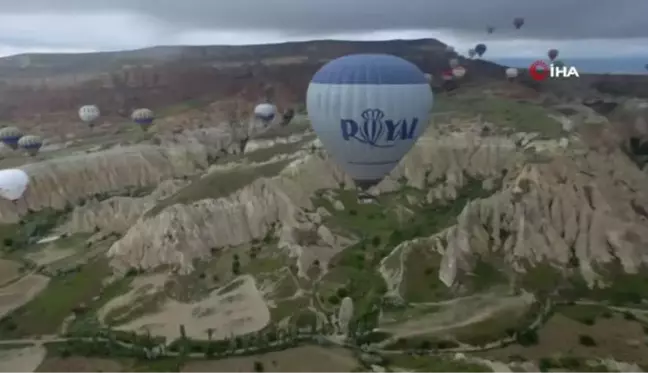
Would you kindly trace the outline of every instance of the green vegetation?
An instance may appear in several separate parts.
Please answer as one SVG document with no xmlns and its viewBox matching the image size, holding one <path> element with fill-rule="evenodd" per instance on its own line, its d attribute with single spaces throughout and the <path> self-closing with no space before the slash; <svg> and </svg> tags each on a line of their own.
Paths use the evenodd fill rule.
<svg viewBox="0 0 648 373">
<path fill-rule="evenodd" d="M 462 115 L 481 115 L 483 121 L 494 123 L 502 130 L 509 128 L 516 132 L 536 132 L 541 134 L 541 138 L 546 139 L 559 138 L 562 134 L 562 124 L 549 116 L 549 111 L 533 103 L 495 97 L 490 97 L 483 94 L 476 95 L 464 95 L 455 98 L 445 97 L 438 99 L 435 104 L 437 112 L 456 112 Z"/>
<path fill-rule="evenodd" d="M 561 356 L 563 357 L 545 358 L 541 358 L 538 363 L 538 366 L 541 372 L 558 371 L 587 372 L 609 372 L 605 365 L 598 363 L 590 363 L 584 358 L 568 356 Z"/>
<path fill-rule="evenodd" d="M 63 221 L 67 211 L 59 211 L 52 209 L 44 209 L 37 212 L 33 212 L 24 217 L 18 224 L 4 224 L 0 225 L 0 248 L 5 252 L 9 253 L 17 251 L 21 251 L 25 249 L 47 235 L 53 229 Z"/>
<path fill-rule="evenodd" d="M 195 179 L 192 183 L 182 189 L 177 193 L 163 200 L 159 201 L 157 205 L 146 213 L 146 217 L 151 217 L 156 215 L 166 208 L 175 204 L 190 204 L 197 201 L 210 198 L 215 199 L 227 196 L 245 186 L 260 178 L 276 176 L 280 171 L 286 167 L 290 160 L 285 160 L 255 167 L 241 166 L 232 169 L 220 171 L 215 171 L 203 177 Z"/>
<path fill-rule="evenodd" d="M 559 313 L 569 318 L 582 323 L 586 325 L 594 325 L 597 319 L 604 316 L 608 311 L 606 307 L 597 305 L 561 305 L 557 306 L 555 312 Z"/>
<path fill-rule="evenodd" d="M 55 333 L 62 324 L 64 319 L 72 313 L 82 313 L 87 312 L 87 307 L 103 288 L 102 281 L 110 275 L 110 270 L 105 260 L 96 260 L 80 268 L 78 272 L 70 273 L 53 278 L 47 288 L 28 303 L 0 321 L 0 337 L 7 339 L 33 335 L 43 335 Z"/>
<path fill-rule="evenodd" d="M 492 372 L 491 368 L 485 365 L 458 359 L 454 359 L 451 357 L 442 355 L 432 356 L 390 355 L 388 361 L 390 366 L 407 369 L 407 371 L 424 372 Z"/>
</svg>

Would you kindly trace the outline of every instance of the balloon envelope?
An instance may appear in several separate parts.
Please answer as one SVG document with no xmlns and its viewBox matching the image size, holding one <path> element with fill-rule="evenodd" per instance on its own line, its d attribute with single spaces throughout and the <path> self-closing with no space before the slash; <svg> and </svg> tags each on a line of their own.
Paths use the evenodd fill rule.
<svg viewBox="0 0 648 373">
<path fill-rule="evenodd" d="M 152 124 L 152 123 L 154 119 L 154 113 L 149 109 L 144 108 L 140 108 L 135 110 L 132 115 L 132 120 L 136 123 L 145 126 Z"/>
<path fill-rule="evenodd" d="M 514 78 L 518 76 L 518 70 L 515 68 L 507 68 L 505 72 L 507 78 Z"/>
<path fill-rule="evenodd" d="M 550 49 L 548 52 L 548 56 L 552 61 L 557 57 L 559 53 L 557 49 Z"/>
<path fill-rule="evenodd" d="M 475 48 L 476 53 L 481 57 L 485 52 L 486 52 L 487 48 L 485 44 L 477 44 Z"/>
<path fill-rule="evenodd" d="M 524 24 L 524 18 L 520 17 L 516 17 L 513 22 L 513 23 L 516 28 L 516 29 L 520 29 Z"/>
<path fill-rule="evenodd" d="M 257 105 L 254 110 L 254 113 L 256 117 L 264 121 L 271 121 L 274 119 L 277 110 L 275 106 L 269 103 L 264 103 Z"/>
<path fill-rule="evenodd" d="M 0 130 L 0 141 L 1 141 L 13 149 L 17 149 L 19 139 L 24 135 L 17 127 L 5 127 Z"/>
<path fill-rule="evenodd" d="M 93 105 L 84 105 L 86 106 L 82 106 L 79 110 L 79 116 L 82 121 L 87 123 L 91 123 L 95 121 L 99 118 L 100 114 L 100 112 L 97 106 Z"/>
<path fill-rule="evenodd" d="M 19 169 L 6 169 L 4 170 L 0 170 L 0 197 L 13 201 L 21 198 L 29 183 L 29 177 L 25 172 Z"/>
<path fill-rule="evenodd" d="M 433 94 L 423 72 L 415 65 L 396 56 L 377 54 L 360 54 L 341 57 L 326 64 L 314 75 L 308 87 L 306 100 L 309 118 L 316 133 L 330 155 L 356 182 L 359 187 L 366 188 L 376 184 L 391 171 L 411 148 L 417 139 L 426 129 L 433 100 Z"/>
</svg>

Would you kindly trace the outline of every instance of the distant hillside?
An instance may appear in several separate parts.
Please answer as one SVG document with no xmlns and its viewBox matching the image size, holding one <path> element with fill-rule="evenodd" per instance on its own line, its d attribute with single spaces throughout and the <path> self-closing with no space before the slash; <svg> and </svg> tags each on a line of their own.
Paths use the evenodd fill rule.
<svg viewBox="0 0 648 373">
<path fill-rule="evenodd" d="M 416 64 L 423 70 L 437 76 L 449 67 L 445 43 L 432 39 L 363 42 L 326 40 L 265 45 L 235 46 L 163 46 L 131 51 L 79 54 L 32 54 L 0 58 L 0 120 L 34 124 L 47 123 L 50 131 L 56 131 L 56 123 L 76 118 L 76 111 L 80 105 L 91 103 L 98 104 L 105 116 L 127 116 L 135 107 L 166 108 L 175 105 L 193 106 L 212 101 L 235 98 L 250 104 L 261 99 L 269 84 L 274 88 L 274 99 L 279 106 L 302 104 L 308 83 L 314 72 L 329 60 L 351 53 L 385 53 L 400 56 Z M 602 85 L 609 92 L 648 95 L 647 85 L 633 77 L 594 77 L 585 78 L 576 88 L 561 87 L 562 91 L 585 90 Z M 459 58 L 469 73 L 462 81 L 471 84 L 481 84 L 504 79 L 504 67 L 485 60 L 467 60 Z M 530 83 L 520 79 L 525 86 Z"/>
</svg>

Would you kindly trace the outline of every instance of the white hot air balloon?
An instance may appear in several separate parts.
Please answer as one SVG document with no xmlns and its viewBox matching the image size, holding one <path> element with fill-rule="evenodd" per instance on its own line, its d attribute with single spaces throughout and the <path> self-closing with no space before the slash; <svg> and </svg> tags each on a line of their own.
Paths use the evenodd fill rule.
<svg viewBox="0 0 648 373">
<path fill-rule="evenodd" d="M 5 169 L 0 171 L 0 197 L 13 201 L 17 200 L 21 198 L 29 183 L 29 176 L 23 171 L 19 169 Z"/>
<path fill-rule="evenodd" d="M 93 126 L 98 118 L 100 117 L 100 111 L 98 107 L 94 105 L 85 105 L 80 108 L 78 113 L 81 120 L 91 126 Z"/>
<path fill-rule="evenodd" d="M 400 161 L 426 129 L 433 102 L 433 94 L 423 72 L 415 65 L 396 56 L 379 54 L 359 54 L 345 56 L 329 62 L 316 72 L 309 85 L 306 99 L 308 114 L 315 132 L 330 155 L 354 180 L 358 187 L 365 190 L 381 181 Z"/>
<path fill-rule="evenodd" d="M 274 119 L 277 112 L 277 109 L 275 105 L 268 103 L 262 103 L 257 105 L 254 110 L 254 114 L 256 118 L 262 120 L 266 125 Z"/>
<path fill-rule="evenodd" d="M 459 60 L 455 58 L 449 60 L 449 66 L 454 69 L 455 68 L 459 66 Z"/>
<path fill-rule="evenodd" d="M 514 80 L 518 75 L 518 69 L 510 67 L 506 69 L 505 72 L 507 79 L 512 80 Z"/>
<path fill-rule="evenodd" d="M 431 74 L 427 73 L 425 73 L 425 78 L 429 85 L 430 84 L 433 82 L 433 76 Z"/>
<path fill-rule="evenodd" d="M 32 135 L 26 135 L 21 138 L 18 142 L 19 147 L 26 150 L 29 155 L 33 156 L 37 154 L 41 147 L 43 143 L 42 139 L 40 137 Z"/>
<path fill-rule="evenodd" d="M 155 118 L 154 113 L 150 109 L 144 108 L 134 110 L 131 117 L 134 122 L 139 125 L 144 129 L 146 129 L 151 126 Z"/>
<path fill-rule="evenodd" d="M 0 129 L 0 140 L 7 146 L 15 150 L 18 146 L 18 141 L 23 135 L 22 131 L 16 127 L 11 126 Z"/>
<path fill-rule="evenodd" d="M 466 73 L 466 69 L 461 66 L 458 66 L 452 69 L 452 73 L 456 78 L 460 78 L 459 79 L 464 77 Z"/>
</svg>

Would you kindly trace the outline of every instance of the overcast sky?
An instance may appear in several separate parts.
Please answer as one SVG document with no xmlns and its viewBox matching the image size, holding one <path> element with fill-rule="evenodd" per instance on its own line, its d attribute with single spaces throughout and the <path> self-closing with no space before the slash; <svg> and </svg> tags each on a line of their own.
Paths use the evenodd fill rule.
<svg viewBox="0 0 648 373">
<path fill-rule="evenodd" d="M 130 49 L 159 45 L 253 44 L 328 38 L 359 40 L 404 39 L 434 37 L 463 51 L 483 41 L 488 47 L 487 58 L 544 56 L 549 47 L 560 48 L 562 57 L 583 57 L 619 55 L 628 56 L 648 56 L 648 0 L 335 0 L 14 0 L 3 0 L 0 4 L 0 56 L 28 52 L 76 52 Z M 521 30 L 515 30 L 511 21 L 518 16 L 525 17 L 526 23 Z M 497 29 L 489 36 L 485 30 L 489 24 Z"/>
</svg>

